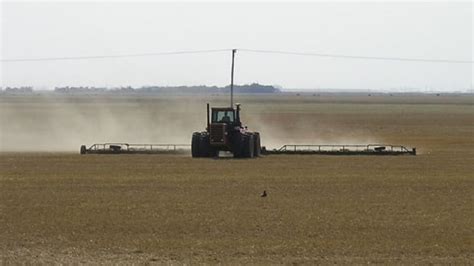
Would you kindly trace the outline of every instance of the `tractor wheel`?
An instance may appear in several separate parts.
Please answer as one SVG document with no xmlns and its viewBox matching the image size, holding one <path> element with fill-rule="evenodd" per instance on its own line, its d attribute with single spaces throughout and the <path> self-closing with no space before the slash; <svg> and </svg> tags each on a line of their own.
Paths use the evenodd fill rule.
<svg viewBox="0 0 474 266">
<path fill-rule="evenodd" d="M 194 132 L 192 136 L 192 143 L 191 145 L 192 157 L 196 158 L 197 157 L 201 157 L 200 154 L 200 147 L 201 137 L 201 133 L 198 132 Z"/>
<path fill-rule="evenodd" d="M 80 154 L 86 154 L 86 149 L 87 149 L 85 145 L 81 145 L 80 150 Z"/>
<path fill-rule="evenodd" d="M 245 136 L 239 133 L 235 135 L 233 139 L 232 151 L 234 158 L 241 158 L 243 157 L 244 147 L 243 141 Z"/>
<path fill-rule="evenodd" d="M 243 138 L 242 145 L 243 143 L 242 156 L 244 158 L 252 158 L 254 155 L 254 140 L 253 135 L 246 135 L 248 136 L 244 136 Z"/>
<path fill-rule="evenodd" d="M 247 158 L 253 158 L 255 155 L 255 138 L 253 134 L 249 136 L 249 145 L 248 143 L 249 150 Z"/>
<path fill-rule="evenodd" d="M 200 157 L 211 157 L 212 155 L 212 150 L 210 144 L 210 139 L 208 134 L 201 134 L 201 136 L 199 144 Z"/>
<path fill-rule="evenodd" d="M 260 136 L 259 132 L 255 132 L 254 135 L 254 155 L 255 157 L 259 157 L 261 154 L 261 145 Z"/>
</svg>

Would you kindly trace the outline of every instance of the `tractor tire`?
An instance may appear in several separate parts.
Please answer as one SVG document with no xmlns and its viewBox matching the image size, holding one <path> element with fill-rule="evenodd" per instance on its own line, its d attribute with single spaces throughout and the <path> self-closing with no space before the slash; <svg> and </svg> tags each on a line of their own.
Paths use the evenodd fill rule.
<svg viewBox="0 0 474 266">
<path fill-rule="evenodd" d="M 201 134 L 201 136 L 199 144 L 200 157 L 212 157 L 213 153 L 212 152 L 213 150 L 211 146 L 210 145 L 210 138 L 208 134 Z"/>
<path fill-rule="evenodd" d="M 243 152 L 242 157 L 245 158 L 252 158 L 254 155 L 254 139 L 252 134 L 244 136 L 242 144 L 243 144 L 243 148 L 242 150 Z"/>
<path fill-rule="evenodd" d="M 261 153 L 261 145 L 260 136 L 259 132 L 255 132 L 254 135 L 254 156 L 256 157 L 260 157 Z"/>
<path fill-rule="evenodd" d="M 249 145 L 248 143 L 249 150 L 247 159 L 248 158 L 253 158 L 255 155 L 255 139 L 253 134 L 249 136 Z"/>
<path fill-rule="evenodd" d="M 194 158 L 201 157 L 200 154 L 201 154 L 200 151 L 201 133 L 199 132 L 194 132 L 192 136 L 191 151 L 193 159 Z"/>
<path fill-rule="evenodd" d="M 80 150 L 80 154 L 86 154 L 87 149 L 85 145 L 81 145 Z"/>
<path fill-rule="evenodd" d="M 243 156 L 243 149 L 244 145 L 243 144 L 243 140 L 245 136 L 239 133 L 235 135 L 233 139 L 232 151 L 234 158 L 242 158 Z"/>
</svg>

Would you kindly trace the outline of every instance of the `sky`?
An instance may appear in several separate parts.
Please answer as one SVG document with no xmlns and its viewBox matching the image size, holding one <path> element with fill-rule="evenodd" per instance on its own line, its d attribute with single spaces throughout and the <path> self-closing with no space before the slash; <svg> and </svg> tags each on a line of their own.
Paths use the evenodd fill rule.
<svg viewBox="0 0 474 266">
<path fill-rule="evenodd" d="M 211 85 L 224 86 L 230 83 L 231 48 L 369 56 L 433 59 L 473 60 L 473 2 L 298 2 L 238 2 L 234 3 L 200 2 L 41 2 L 32 2 L 1 2 L 1 55 L 1 59 L 19 59 L 153 53 L 196 50 L 229 49 L 225 51 L 212 53 L 146 56 L 142 57 L 30 62 L 0 62 L 0 86 L 31 86 L 41 89 L 52 89 L 57 86 L 142 86 Z M 461 91 L 472 90 L 474 72 L 473 64 L 387 61 L 256 53 L 237 50 L 235 65 L 235 83 L 240 84 L 257 82 L 292 89 L 314 89 L 323 88 L 384 90 Z"/>
</svg>

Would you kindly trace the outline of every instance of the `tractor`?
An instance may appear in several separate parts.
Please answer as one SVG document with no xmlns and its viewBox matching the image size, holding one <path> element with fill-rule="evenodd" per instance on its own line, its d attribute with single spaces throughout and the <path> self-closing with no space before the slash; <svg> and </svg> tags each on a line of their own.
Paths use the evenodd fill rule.
<svg viewBox="0 0 474 266">
<path fill-rule="evenodd" d="M 191 147 L 192 157 L 218 157 L 220 151 L 227 151 L 232 153 L 235 158 L 251 158 L 260 156 L 261 152 L 260 137 L 260 133 L 248 131 L 246 126 L 243 126 L 240 119 L 240 104 L 236 104 L 235 108 L 229 107 L 212 108 L 212 113 L 210 113 L 210 107 L 207 103 L 207 124 L 206 131 L 193 133 Z"/>
</svg>

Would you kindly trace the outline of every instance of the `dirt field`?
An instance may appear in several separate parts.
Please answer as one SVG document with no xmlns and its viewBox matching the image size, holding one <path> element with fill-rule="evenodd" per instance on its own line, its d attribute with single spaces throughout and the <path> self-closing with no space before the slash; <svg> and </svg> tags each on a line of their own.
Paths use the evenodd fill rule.
<svg viewBox="0 0 474 266">
<path fill-rule="evenodd" d="M 473 264 L 474 260 L 474 97 L 470 95 L 371 95 L 282 95 L 278 96 L 239 96 L 249 128 L 261 131 L 264 145 L 274 147 L 286 143 L 391 143 L 417 147 L 419 156 L 295 156 L 273 155 L 252 160 L 216 159 L 193 159 L 188 156 L 141 155 L 78 155 L 78 145 L 104 141 L 155 142 L 188 142 L 191 131 L 203 129 L 205 121 L 204 98 L 189 99 L 180 96 L 156 97 L 43 97 L 0 96 L 0 263 L 16 262 L 65 263 L 265 263 L 405 263 Z M 213 102 L 224 103 L 225 99 L 215 95 Z M 264 189 L 270 194 L 265 199 L 259 196 Z"/>
</svg>

